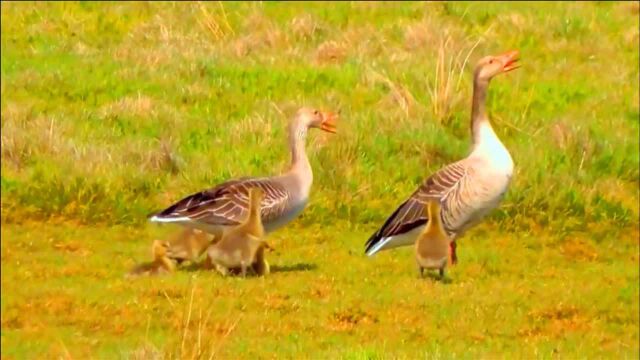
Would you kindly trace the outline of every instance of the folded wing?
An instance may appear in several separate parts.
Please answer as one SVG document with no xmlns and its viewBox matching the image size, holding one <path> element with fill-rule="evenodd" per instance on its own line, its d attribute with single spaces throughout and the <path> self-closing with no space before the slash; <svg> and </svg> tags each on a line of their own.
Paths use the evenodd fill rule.
<svg viewBox="0 0 640 360">
<path fill-rule="evenodd" d="M 246 218 L 249 210 L 249 188 L 258 187 L 264 191 L 264 196 L 261 205 L 261 216 L 263 221 L 267 222 L 280 216 L 286 209 L 290 195 L 283 185 L 271 178 L 242 178 L 223 183 L 213 188 L 187 196 L 173 205 L 151 217 L 152 221 L 170 222 L 172 219 L 181 220 L 187 219 L 196 222 L 200 222 L 212 225 L 230 226 L 238 224 Z"/>
<path fill-rule="evenodd" d="M 461 190 L 461 185 L 467 173 L 464 160 L 463 160 L 447 166 L 435 173 L 424 182 L 405 202 L 401 204 L 387 220 L 380 229 L 369 238 L 365 245 L 367 254 L 372 255 L 382 248 L 382 242 L 388 241 L 390 238 L 404 234 L 414 229 L 427 223 L 428 219 L 424 213 L 424 209 L 429 199 L 440 199 L 443 206 L 441 211 L 445 212 L 450 208 L 449 199 L 456 198 L 456 194 Z"/>
</svg>

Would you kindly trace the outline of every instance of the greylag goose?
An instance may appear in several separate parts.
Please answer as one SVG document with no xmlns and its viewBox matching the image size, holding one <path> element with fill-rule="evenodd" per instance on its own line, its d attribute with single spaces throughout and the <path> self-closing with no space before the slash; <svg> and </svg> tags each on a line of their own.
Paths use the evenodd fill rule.
<svg viewBox="0 0 640 360">
<path fill-rule="evenodd" d="M 444 272 L 448 262 L 450 238 L 446 231 L 442 225 L 440 201 L 436 200 L 430 200 L 425 208 L 425 214 L 429 220 L 423 231 L 418 237 L 415 248 L 416 252 L 416 258 L 421 278 L 424 274 L 424 269 L 438 269 L 441 279 L 444 279 Z"/>
<path fill-rule="evenodd" d="M 445 228 L 452 238 L 450 247 L 453 264 L 457 262 L 455 242 L 464 232 L 477 223 L 500 203 L 511 181 L 514 165 L 510 154 L 492 128 L 485 109 L 485 103 L 488 85 L 494 76 L 517 69 L 518 51 L 511 51 L 501 55 L 483 57 L 475 67 L 471 122 L 471 129 L 473 145 L 470 154 L 465 158 L 443 168 L 432 175 L 403 203 L 396 209 L 379 230 L 374 233 L 365 244 L 365 252 L 369 257 L 380 251 L 413 244 L 429 219 L 425 215 L 423 209 L 428 200 L 435 197 L 440 200 L 442 207 L 442 219 Z"/>
<path fill-rule="evenodd" d="M 154 259 L 152 262 L 141 264 L 132 269 L 127 275 L 127 277 L 145 275 L 159 275 L 173 272 L 175 269 L 175 265 L 171 259 L 167 255 L 169 247 L 169 243 L 163 241 L 155 240 L 152 244 L 152 255 Z"/>
<path fill-rule="evenodd" d="M 327 132 L 335 133 L 337 115 L 308 108 L 300 108 L 289 125 L 289 141 L 291 153 L 291 166 L 283 175 L 257 178 L 248 177 L 231 180 L 209 189 L 188 196 L 149 218 L 151 222 L 176 223 L 187 227 L 199 229 L 214 235 L 214 242 L 218 240 L 226 228 L 238 225 L 247 216 L 249 203 L 248 189 L 258 187 L 264 191 L 264 197 L 261 203 L 261 218 L 267 233 L 271 232 L 293 220 L 304 208 L 307 203 L 313 178 L 312 170 L 305 151 L 305 142 L 309 128 L 319 128 Z"/>
<path fill-rule="evenodd" d="M 264 194 L 260 188 L 255 187 L 250 189 L 249 214 L 244 222 L 230 229 L 224 233 L 220 241 L 210 246 L 207 250 L 207 262 L 212 265 L 223 275 L 227 275 L 229 269 L 240 267 L 243 277 L 245 277 L 247 268 L 255 262 L 257 253 L 265 248 L 271 248 L 264 238 L 264 230 L 260 214 L 260 204 Z M 261 264 L 260 268 L 267 268 L 268 265 Z M 262 255 L 260 261 L 265 261 Z"/>
</svg>

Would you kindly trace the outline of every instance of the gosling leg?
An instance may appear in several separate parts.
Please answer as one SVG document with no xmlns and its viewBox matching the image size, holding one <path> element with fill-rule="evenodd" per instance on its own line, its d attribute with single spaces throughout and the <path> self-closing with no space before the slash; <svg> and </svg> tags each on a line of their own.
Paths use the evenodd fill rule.
<svg viewBox="0 0 640 360">
<path fill-rule="evenodd" d="M 228 274 L 228 269 L 225 267 L 219 264 L 215 264 L 215 269 L 223 276 L 227 276 Z"/>
</svg>

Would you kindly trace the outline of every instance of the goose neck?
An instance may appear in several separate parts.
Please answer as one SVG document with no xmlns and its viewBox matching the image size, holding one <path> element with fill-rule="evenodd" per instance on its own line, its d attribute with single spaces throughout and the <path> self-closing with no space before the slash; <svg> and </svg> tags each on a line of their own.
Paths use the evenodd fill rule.
<svg viewBox="0 0 640 360">
<path fill-rule="evenodd" d="M 489 82 L 488 80 L 480 78 L 476 76 L 474 80 L 471 123 L 471 129 L 474 145 L 478 145 L 482 139 L 482 128 L 487 125 L 491 128 L 486 112 L 486 99 Z"/>
<path fill-rule="evenodd" d="M 309 160 L 307 156 L 305 147 L 307 134 L 308 131 L 305 125 L 295 121 L 290 128 L 289 137 L 289 145 L 291 153 L 291 163 L 289 172 L 290 172 L 304 176 L 311 176 L 311 168 Z"/>
</svg>

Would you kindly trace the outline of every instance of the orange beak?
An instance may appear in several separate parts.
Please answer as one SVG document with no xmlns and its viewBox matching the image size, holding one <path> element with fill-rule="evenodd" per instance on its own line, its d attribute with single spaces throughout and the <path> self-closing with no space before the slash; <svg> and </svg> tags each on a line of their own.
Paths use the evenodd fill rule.
<svg viewBox="0 0 640 360">
<path fill-rule="evenodd" d="M 322 121 L 320 127 L 323 130 L 330 133 L 336 133 L 336 121 L 338 117 L 338 115 L 334 113 L 330 112 L 322 112 Z"/>
<path fill-rule="evenodd" d="M 519 51 L 517 50 L 513 50 L 498 56 L 503 64 L 503 72 L 508 72 L 516 69 L 520 67 L 520 65 L 515 63 L 519 60 Z"/>
</svg>

